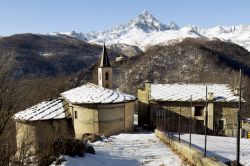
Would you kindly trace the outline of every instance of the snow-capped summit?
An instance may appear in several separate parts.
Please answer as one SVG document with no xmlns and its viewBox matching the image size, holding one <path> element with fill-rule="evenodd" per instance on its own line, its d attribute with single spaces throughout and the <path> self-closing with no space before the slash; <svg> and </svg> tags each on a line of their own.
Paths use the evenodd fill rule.
<svg viewBox="0 0 250 166">
<path fill-rule="evenodd" d="M 149 11 L 145 10 L 143 12 L 136 17 L 132 19 L 129 20 L 128 23 L 120 25 L 113 29 L 109 30 L 110 31 L 133 30 L 135 29 L 143 31 L 146 33 L 163 31 L 170 30 L 178 30 L 179 28 L 177 24 L 173 21 L 172 21 L 167 25 L 163 24 L 152 15 Z"/>
<path fill-rule="evenodd" d="M 179 26 L 173 21 L 169 21 L 171 22 L 167 25 L 169 31 L 170 30 L 178 30 L 179 28 Z"/>
<path fill-rule="evenodd" d="M 220 25 L 210 28 L 203 28 L 194 25 L 190 25 L 180 28 L 178 26 L 173 20 L 168 25 L 160 23 L 149 11 L 145 10 L 134 18 L 129 20 L 127 23 L 119 25 L 109 30 L 104 31 L 100 32 L 78 33 L 73 31 L 68 33 L 58 33 L 61 34 L 68 35 L 75 38 L 89 42 L 94 43 L 101 44 L 104 42 L 109 45 L 114 44 L 119 44 L 134 45 L 140 47 L 143 51 L 148 45 L 165 44 L 170 44 L 180 41 L 184 38 L 189 37 L 197 38 L 195 37 L 205 37 L 213 39 L 215 38 L 226 41 L 230 41 L 235 43 L 246 48 L 246 49 L 250 50 L 250 25 L 228 26 L 220 26 Z"/>
<path fill-rule="evenodd" d="M 125 26 L 127 27 L 134 28 L 138 28 L 146 32 L 155 31 L 162 31 L 167 30 L 167 29 L 166 25 L 161 24 L 161 22 L 156 19 L 153 15 L 148 12 L 150 11 L 144 10 L 141 14 L 134 18 L 129 21 Z"/>
<path fill-rule="evenodd" d="M 169 27 L 168 26 L 163 24 L 152 15 L 149 11 L 145 10 L 143 12 L 136 17 L 132 19 L 131 19 L 125 24 L 123 24 L 119 25 L 112 29 L 105 32 L 116 32 L 123 31 L 124 34 L 124 31 L 128 31 L 135 30 L 142 31 L 146 33 L 161 31 L 164 31 L 169 29 Z M 178 25 L 172 25 L 172 24 L 170 25 L 174 27 Z M 173 24 L 175 24 L 174 22 Z"/>
</svg>

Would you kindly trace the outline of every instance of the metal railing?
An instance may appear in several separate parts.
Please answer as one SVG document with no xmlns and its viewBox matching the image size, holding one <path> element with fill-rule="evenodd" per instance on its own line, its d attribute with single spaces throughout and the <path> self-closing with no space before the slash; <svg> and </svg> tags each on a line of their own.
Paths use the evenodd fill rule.
<svg viewBox="0 0 250 166">
<path fill-rule="evenodd" d="M 250 122 L 249 125 L 249 129 L 246 124 L 244 130 L 246 130 L 244 135 L 241 134 L 242 138 L 238 136 L 237 132 L 238 128 L 237 121 L 238 119 L 237 112 L 232 113 L 225 116 L 229 119 L 235 119 L 232 122 L 225 124 L 223 129 L 216 131 L 212 131 L 206 127 L 207 119 L 206 117 L 204 124 L 196 123 L 199 121 L 192 117 L 184 117 L 180 114 L 182 110 L 180 106 L 180 112 L 178 113 L 168 110 L 158 110 L 154 112 L 155 128 L 156 128 L 166 133 L 169 139 L 175 140 L 181 143 L 189 144 L 187 145 L 191 148 L 194 148 L 202 152 L 204 156 L 213 157 L 217 158 L 223 162 L 228 164 L 232 162 L 237 162 L 237 160 L 243 164 L 250 163 L 250 139 L 247 139 L 248 135 L 250 137 L 250 129 Z M 237 145 L 239 140 L 241 144 L 239 150 Z M 207 114 L 204 115 L 207 116 Z"/>
</svg>

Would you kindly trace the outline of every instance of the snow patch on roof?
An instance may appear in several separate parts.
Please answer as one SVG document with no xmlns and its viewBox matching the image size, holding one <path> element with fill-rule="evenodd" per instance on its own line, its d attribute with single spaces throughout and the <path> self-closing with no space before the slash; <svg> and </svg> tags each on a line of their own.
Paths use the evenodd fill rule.
<svg viewBox="0 0 250 166">
<path fill-rule="evenodd" d="M 13 117 L 15 120 L 28 121 L 46 120 L 53 119 L 62 119 L 67 117 L 66 115 L 66 111 L 68 111 L 64 109 L 64 106 L 61 98 L 60 98 L 49 101 L 44 101 L 27 109 L 23 111 L 21 111 L 15 114 Z"/>
<path fill-rule="evenodd" d="M 151 84 L 151 91 L 150 100 L 159 101 L 190 101 L 190 96 L 192 96 L 192 101 L 205 101 L 206 99 L 206 85 L 208 89 L 208 93 L 212 91 L 214 98 L 214 102 L 238 102 L 239 100 L 239 96 L 236 96 L 233 92 L 229 85 L 225 84 Z M 244 101 L 246 100 L 241 100 Z"/>
<path fill-rule="evenodd" d="M 136 100 L 136 97 L 131 95 L 109 89 L 104 88 L 94 84 L 89 83 L 76 88 L 75 88 L 65 92 L 61 93 L 62 94 L 60 95 L 73 104 L 98 104 L 104 103 L 102 104 L 113 103 L 119 103 L 132 101 Z"/>
</svg>

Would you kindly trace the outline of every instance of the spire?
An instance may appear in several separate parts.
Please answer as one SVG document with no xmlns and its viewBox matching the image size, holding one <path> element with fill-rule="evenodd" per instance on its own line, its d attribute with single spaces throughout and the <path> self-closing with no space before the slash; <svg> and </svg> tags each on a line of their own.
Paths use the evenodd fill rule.
<svg viewBox="0 0 250 166">
<path fill-rule="evenodd" d="M 100 67 L 110 67 L 110 64 L 106 49 L 105 44 L 104 42 L 103 49 L 101 57 Z"/>
</svg>

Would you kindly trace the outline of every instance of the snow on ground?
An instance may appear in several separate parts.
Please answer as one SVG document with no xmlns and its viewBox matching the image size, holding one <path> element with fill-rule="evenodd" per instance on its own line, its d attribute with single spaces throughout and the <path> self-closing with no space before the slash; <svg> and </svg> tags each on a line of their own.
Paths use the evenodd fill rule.
<svg viewBox="0 0 250 166">
<path fill-rule="evenodd" d="M 207 152 L 208 156 L 215 156 L 221 160 L 223 162 L 228 161 L 232 161 L 236 160 L 236 138 L 231 137 L 211 136 L 207 136 Z M 241 164 L 245 165 L 246 166 L 250 166 L 250 139 L 243 139 L 242 137 L 241 142 L 241 151 L 240 160 Z M 204 151 L 204 141 L 205 137 L 204 135 L 192 134 L 192 146 L 198 149 L 199 150 Z M 181 134 L 181 140 L 187 142 L 185 143 L 189 142 L 189 134 Z M 176 134 L 175 137 L 178 137 L 178 134 Z"/>
<path fill-rule="evenodd" d="M 125 133 L 109 137 L 103 141 L 98 141 L 92 144 L 96 151 L 96 155 L 86 154 L 85 157 L 73 157 L 65 156 L 66 161 L 61 165 L 68 166 L 137 166 L 137 165 L 156 166 L 162 165 L 169 166 L 177 166 L 182 165 L 181 160 L 177 155 L 173 153 L 171 149 L 158 140 L 160 139 L 155 137 L 154 133 L 147 133 L 133 133 L 129 134 Z"/>
</svg>

